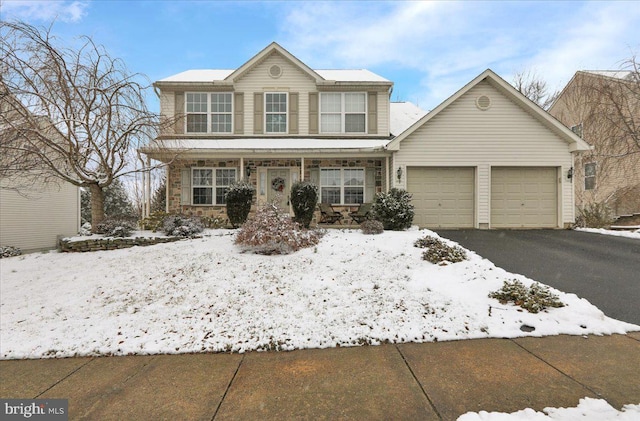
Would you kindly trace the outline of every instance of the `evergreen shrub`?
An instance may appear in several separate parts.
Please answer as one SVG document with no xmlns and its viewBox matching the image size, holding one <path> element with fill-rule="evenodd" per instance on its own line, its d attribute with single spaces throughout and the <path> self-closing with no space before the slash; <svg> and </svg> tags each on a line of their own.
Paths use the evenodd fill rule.
<svg viewBox="0 0 640 421">
<path fill-rule="evenodd" d="M 255 192 L 255 187 L 247 181 L 243 180 L 231 185 L 225 195 L 227 210 L 227 215 L 232 226 L 236 228 L 245 223 L 251 209 L 252 199 Z"/>
<path fill-rule="evenodd" d="M 496 291 L 490 293 L 488 297 L 498 299 L 503 305 L 510 301 L 532 313 L 537 313 L 549 307 L 557 308 L 564 307 L 564 303 L 559 300 L 559 296 L 551 292 L 548 286 L 543 286 L 535 281 L 528 289 L 521 281 L 515 280 L 509 281 L 504 281 L 503 285 L 500 290 Z"/>
<path fill-rule="evenodd" d="M 114 218 L 106 218 L 101 222 L 96 225 L 96 233 L 111 237 L 126 237 L 130 236 L 132 232 L 136 229 L 136 225 L 131 221 L 126 219 Z"/>
<path fill-rule="evenodd" d="M 417 240 L 414 244 L 415 247 L 424 248 L 428 249 L 423 252 L 422 258 L 432 263 L 437 264 L 445 262 L 455 263 L 463 261 L 467 259 L 467 256 L 465 250 L 458 246 L 451 246 L 447 244 L 442 240 L 438 238 L 430 236 L 425 236 L 425 237 Z"/>
<path fill-rule="evenodd" d="M 204 228 L 202 222 L 197 217 L 189 217 L 182 215 L 169 215 L 164 219 L 163 230 L 167 236 L 191 237 L 203 231 Z"/>
<path fill-rule="evenodd" d="M 380 234 L 384 231 L 384 227 L 382 223 L 376 220 L 366 220 L 361 223 L 360 227 L 362 232 L 369 235 Z"/>
<path fill-rule="evenodd" d="M 393 188 L 387 193 L 379 193 L 375 196 L 371 212 L 373 218 L 381 222 L 385 230 L 405 230 L 411 227 L 414 216 L 414 206 L 410 203 L 412 195 L 402 189 Z"/>
<path fill-rule="evenodd" d="M 306 181 L 299 181 L 301 182 L 294 183 L 291 188 L 291 202 L 294 214 L 294 221 L 306 228 L 310 226 L 318 200 L 318 187 L 313 183 Z"/>
</svg>

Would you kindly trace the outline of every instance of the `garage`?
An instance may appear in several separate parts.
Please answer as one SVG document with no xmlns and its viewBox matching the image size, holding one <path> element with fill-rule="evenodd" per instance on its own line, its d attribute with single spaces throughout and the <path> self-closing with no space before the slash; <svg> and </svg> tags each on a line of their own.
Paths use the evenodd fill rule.
<svg viewBox="0 0 640 421">
<path fill-rule="evenodd" d="M 475 167 L 407 167 L 407 189 L 412 195 L 412 202 L 415 207 L 414 223 L 422 227 L 447 228 L 474 228 Z"/>
<path fill-rule="evenodd" d="M 557 211 L 558 207 L 557 198 L 557 171 L 555 167 L 492 167 L 491 172 L 491 205 L 490 209 L 491 215 L 490 219 L 492 228 L 556 228 L 558 224 Z"/>
</svg>

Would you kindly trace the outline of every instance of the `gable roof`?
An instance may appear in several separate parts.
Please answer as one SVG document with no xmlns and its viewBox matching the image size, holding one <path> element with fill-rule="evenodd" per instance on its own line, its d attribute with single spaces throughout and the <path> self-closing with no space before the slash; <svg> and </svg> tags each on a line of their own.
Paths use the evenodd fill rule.
<svg viewBox="0 0 640 421">
<path fill-rule="evenodd" d="M 402 133 L 410 127 L 421 118 L 428 113 L 411 102 L 390 102 L 390 133 L 392 136 L 396 136 Z"/>
<path fill-rule="evenodd" d="M 233 70 L 225 69 L 195 69 L 182 72 L 157 81 L 156 83 L 214 83 L 223 85 L 232 84 L 272 54 L 279 54 L 289 61 L 312 79 L 319 85 L 328 85 L 344 83 L 354 84 L 361 83 L 370 85 L 377 84 L 392 86 L 392 82 L 366 69 L 338 69 L 316 70 L 312 69 L 277 43 L 273 42 L 266 47 L 237 69 Z"/>
<path fill-rule="evenodd" d="M 491 70 L 487 69 L 452 95 L 394 139 L 387 145 L 387 149 L 392 150 L 399 150 L 402 141 L 437 115 L 479 83 L 485 80 L 515 103 L 520 106 L 568 143 L 570 144 L 570 151 L 590 150 L 591 146 L 556 119 L 530 100 L 511 85 Z"/>
</svg>

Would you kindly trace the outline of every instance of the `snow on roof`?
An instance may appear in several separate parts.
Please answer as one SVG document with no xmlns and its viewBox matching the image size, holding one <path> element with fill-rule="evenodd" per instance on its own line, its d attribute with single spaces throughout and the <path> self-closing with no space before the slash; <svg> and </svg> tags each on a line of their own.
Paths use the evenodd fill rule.
<svg viewBox="0 0 640 421">
<path fill-rule="evenodd" d="M 603 76 L 620 79 L 630 79 L 632 72 L 630 71 L 595 71 L 585 70 L 584 72 L 598 75 Z"/>
<path fill-rule="evenodd" d="M 374 149 L 384 147 L 389 139 L 329 139 L 307 138 L 238 138 L 236 139 L 170 139 L 156 140 L 156 144 L 159 146 L 172 149 L 204 149 L 227 150 L 238 150 L 242 149 L 255 150 L 280 150 L 315 149 L 319 150 L 334 149 Z"/>
<path fill-rule="evenodd" d="M 392 135 L 397 136 L 406 130 L 421 118 L 428 113 L 428 112 L 418 107 L 414 104 L 410 102 L 390 102 L 390 131 Z"/>
<path fill-rule="evenodd" d="M 207 82 L 223 80 L 235 70 L 215 69 L 192 69 L 194 70 L 189 70 L 176 74 L 160 80 L 160 82 Z"/>
<path fill-rule="evenodd" d="M 326 80 L 333 80 L 343 82 L 390 82 L 390 81 L 366 69 L 346 69 L 342 70 L 313 70 Z"/>
<path fill-rule="evenodd" d="M 176 74 L 160 80 L 158 82 L 201 82 L 222 81 L 235 71 L 234 70 L 222 69 L 192 69 Z M 329 80 L 343 82 L 390 82 L 390 81 L 372 72 L 365 69 L 358 69 L 354 70 L 313 70 L 317 73 L 324 79 Z"/>
</svg>

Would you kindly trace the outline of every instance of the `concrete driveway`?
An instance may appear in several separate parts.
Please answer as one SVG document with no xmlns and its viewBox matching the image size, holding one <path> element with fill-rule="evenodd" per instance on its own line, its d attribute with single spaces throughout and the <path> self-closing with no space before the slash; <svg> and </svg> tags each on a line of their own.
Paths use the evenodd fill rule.
<svg viewBox="0 0 640 421">
<path fill-rule="evenodd" d="M 585 232 L 566 230 L 435 230 L 439 235 L 452 240 L 488 259 L 509 272 L 522 274 L 532 279 L 552 286 L 565 292 L 571 292 L 588 300 L 603 311 L 609 317 L 640 325 L 640 240 Z"/>
</svg>

